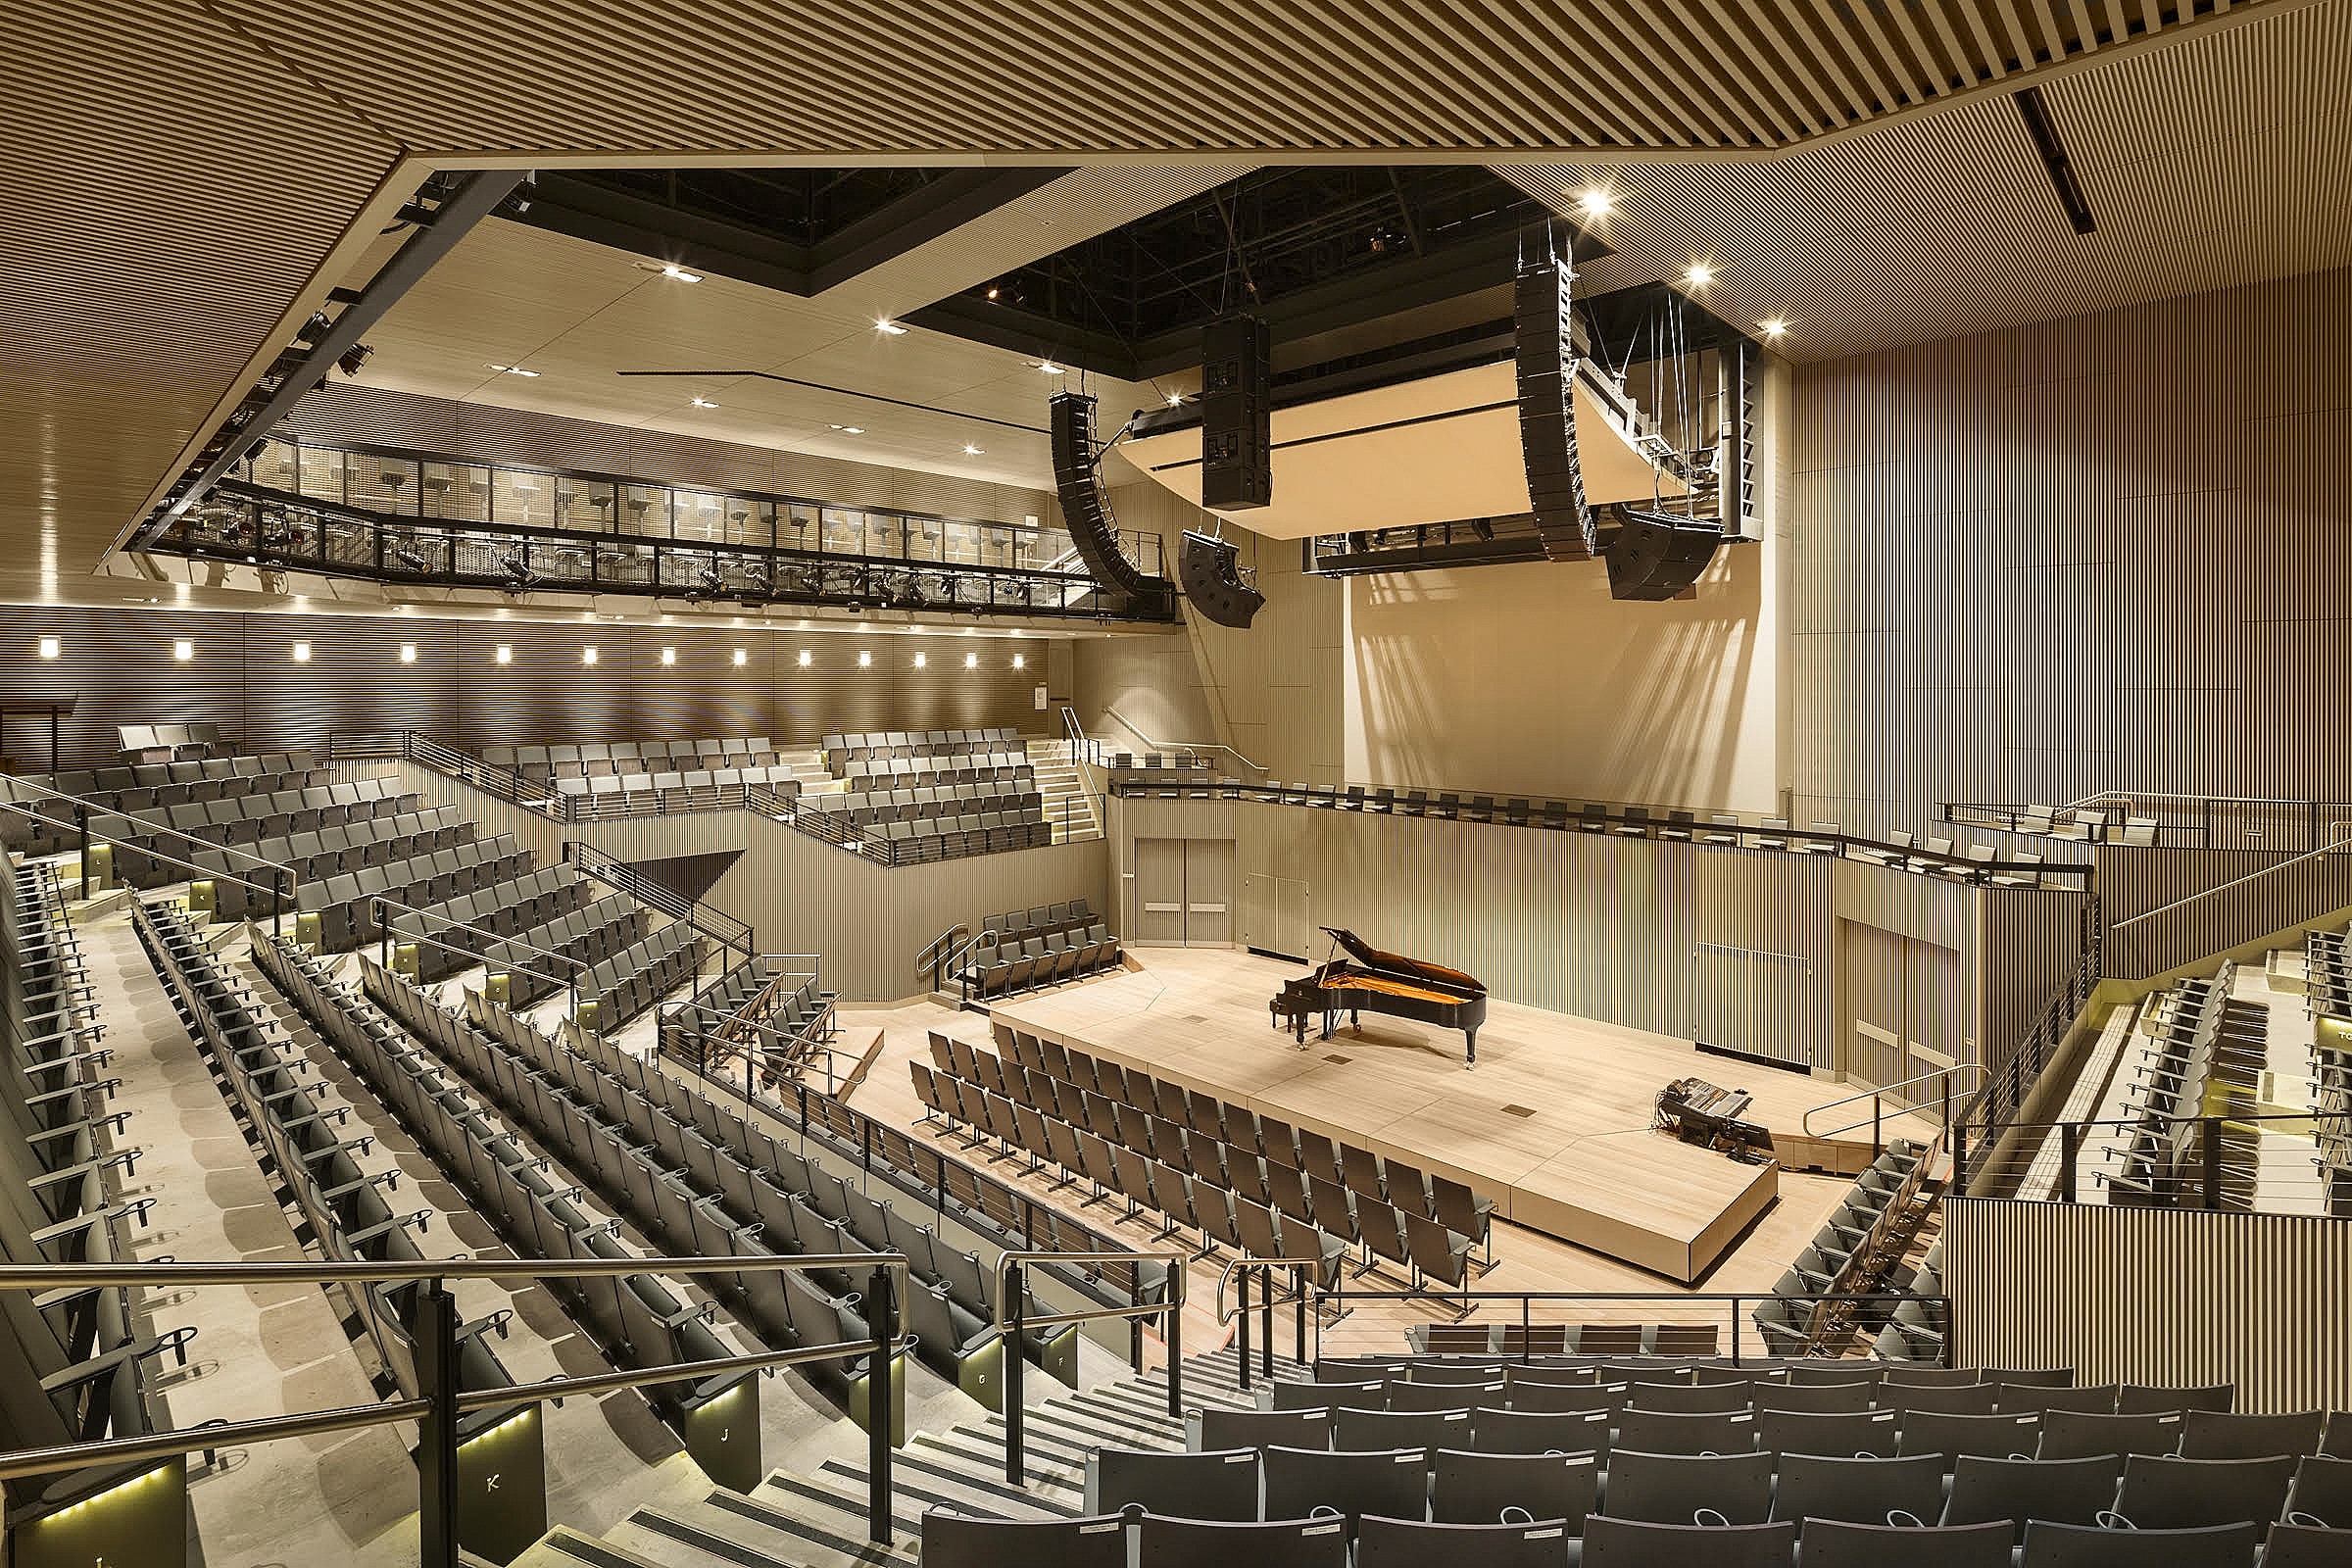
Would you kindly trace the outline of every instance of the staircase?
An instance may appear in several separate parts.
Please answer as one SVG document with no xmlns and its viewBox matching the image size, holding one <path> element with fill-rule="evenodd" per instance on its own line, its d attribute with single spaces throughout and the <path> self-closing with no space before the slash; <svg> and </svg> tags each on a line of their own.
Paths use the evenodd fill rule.
<svg viewBox="0 0 2352 1568">
<path fill-rule="evenodd" d="M 1120 1446 L 1179 1450 L 1187 1445 L 1183 1422 L 1168 1416 L 1165 1370 L 1084 1391 L 1061 1394 L 1025 1406 L 1025 1481 L 1017 1488 L 1004 1479 L 1003 1416 L 992 1415 L 936 1433 L 915 1433 L 894 1456 L 894 1545 L 885 1549 L 867 1541 L 866 1467 L 863 1456 L 827 1458 L 806 1475 L 776 1470 L 748 1495 L 711 1488 L 698 1502 L 640 1507 L 600 1539 L 559 1527 L 514 1560 L 514 1568 L 709 1568 L 718 1565 L 830 1568 L 917 1562 L 920 1513 L 932 1505 L 1002 1518 L 1068 1518 L 1084 1512 L 1085 1455 L 1094 1446 Z M 1240 1391 L 1237 1351 L 1230 1348 L 1185 1360 L 1181 1400 L 1188 1410 L 1208 1406 L 1250 1407 L 1254 1397 Z M 1276 1357 L 1276 1378 L 1298 1378 L 1304 1369 L 1286 1357 Z"/>
<path fill-rule="evenodd" d="M 1103 834 L 1092 797 L 1070 753 L 1070 743 L 1065 739 L 1030 739 L 1024 745 L 1043 799 L 1043 812 L 1054 827 L 1054 843 L 1079 842 L 1102 838 Z"/>
<path fill-rule="evenodd" d="M 815 747 L 801 750 L 779 749 L 776 754 L 779 762 L 792 770 L 803 794 L 843 792 L 848 784 L 828 771 L 823 752 Z"/>
</svg>

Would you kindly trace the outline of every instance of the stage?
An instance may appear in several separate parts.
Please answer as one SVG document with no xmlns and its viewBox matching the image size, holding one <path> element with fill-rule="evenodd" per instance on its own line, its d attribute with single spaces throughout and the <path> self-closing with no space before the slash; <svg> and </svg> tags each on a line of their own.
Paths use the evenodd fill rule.
<svg viewBox="0 0 2352 1568">
<path fill-rule="evenodd" d="M 1374 1014 L 1323 1041 L 1311 1028 L 1304 1051 L 1269 1024 L 1268 1002 L 1302 966 L 1227 950 L 1146 949 L 1130 956 L 1139 968 L 994 1005 L 993 1019 L 1454 1179 L 1494 1200 L 1497 1216 L 1685 1283 L 1698 1280 L 1777 1196 L 1778 1165 L 1740 1163 L 1650 1129 L 1653 1098 L 1668 1081 L 1691 1075 L 1756 1096 L 1747 1119 L 1793 1133 L 1807 1108 L 1844 1094 L 1840 1085 L 1700 1054 L 1685 1042 L 1492 1000 L 1474 1070 L 1465 1067 L 1461 1033 Z"/>
</svg>

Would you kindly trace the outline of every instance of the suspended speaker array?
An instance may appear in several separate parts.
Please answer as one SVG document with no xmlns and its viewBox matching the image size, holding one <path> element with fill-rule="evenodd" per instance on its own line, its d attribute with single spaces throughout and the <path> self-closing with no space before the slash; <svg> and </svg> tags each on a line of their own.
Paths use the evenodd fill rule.
<svg viewBox="0 0 2352 1568">
<path fill-rule="evenodd" d="M 1722 538 L 1721 522 L 1712 518 L 1698 519 L 1621 507 L 1615 510 L 1622 522 L 1606 556 L 1611 595 L 1615 600 L 1666 601 L 1692 587 L 1708 565 Z"/>
<path fill-rule="evenodd" d="M 1514 324 L 1518 413 L 1531 508 L 1545 558 L 1554 561 L 1589 560 L 1596 551 L 1595 521 L 1586 500 L 1577 449 L 1573 398 L 1576 366 L 1572 296 L 1573 270 L 1570 259 L 1555 254 L 1548 230 L 1526 236 L 1514 289 Z"/>
<path fill-rule="evenodd" d="M 1208 510 L 1235 511 L 1267 507 L 1271 503 L 1270 335 L 1264 320 L 1243 314 L 1210 322 L 1202 330 L 1202 380 L 1200 398 L 1202 437 L 1201 505 Z"/>
<path fill-rule="evenodd" d="M 1178 576 L 1188 602 L 1210 621 L 1233 628 L 1247 628 L 1265 602 L 1263 596 L 1242 577 L 1236 546 L 1232 542 L 1188 529 L 1184 534 Z"/>
<path fill-rule="evenodd" d="M 1096 461 L 1095 420 L 1097 398 L 1066 390 L 1053 394 L 1050 400 L 1050 435 L 1056 491 L 1073 544 L 1097 582 L 1136 598 L 1152 598 L 1165 591 L 1165 581 L 1143 572 L 1119 548 L 1115 521 L 1100 484 Z"/>
</svg>

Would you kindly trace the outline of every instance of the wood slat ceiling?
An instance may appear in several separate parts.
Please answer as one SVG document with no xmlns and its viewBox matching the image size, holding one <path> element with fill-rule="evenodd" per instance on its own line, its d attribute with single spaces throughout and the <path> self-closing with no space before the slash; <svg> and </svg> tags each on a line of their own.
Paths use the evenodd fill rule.
<svg viewBox="0 0 2352 1568">
<path fill-rule="evenodd" d="M 2323 256 L 2339 238 L 2320 203 L 2262 235 L 2238 227 L 2281 208 L 2296 180 L 2341 184 L 2340 104 L 2327 104 L 2328 138 L 2253 128 L 2223 158 L 2214 126 L 2263 115 L 2272 74 L 2302 84 L 2284 102 L 2301 113 L 2340 55 L 2288 56 L 2297 7 L 2331 40 L 2347 0 L 1981 0 L 1971 5 L 1913 0 L 1301 0 L 1278 8 L 1191 0 L 854 1 L 790 9 L 750 0 L 519 0 L 495 8 L 460 0 L 59 0 L 11 17 L 11 93 L 1 108 L 0 421 L 0 517 L 21 547 L 0 557 L 0 598 L 119 598 L 89 570 L 429 170 L 442 167 L 975 161 L 1159 165 L 1461 157 L 1519 167 L 1745 161 L 1749 169 L 1656 174 L 1657 231 L 1634 241 L 1678 259 L 1698 243 L 1759 252 L 1735 305 L 1841 315 L 1814 345 L 1887 343 L 2094 302 L 2175 255 L 2168 280 L 2262 275 Z M 2096 207 L 2143 183 L 2152 225 L 2172 221 L 2200 170 L 2258 186 L 2189 244 L 2130 246 L 2044 297 L 2034 254 L 1992 248 L 1972 275 L 1939 261 L 1964 242 L 1937 215 L 1983 172 L 1992 106 L 2027 74 L 2045 77 Z M 2151 47 L 2242 48 L 2234 76 Z M 2026 170 L 2001 153 L 2002 201 L 2027 214 Z M 1843 158 L 1829 138 L 1916 135 Z M 2237 94 L 2220 103 L 2193 90 L 2214 80 Z"/>
</svg>

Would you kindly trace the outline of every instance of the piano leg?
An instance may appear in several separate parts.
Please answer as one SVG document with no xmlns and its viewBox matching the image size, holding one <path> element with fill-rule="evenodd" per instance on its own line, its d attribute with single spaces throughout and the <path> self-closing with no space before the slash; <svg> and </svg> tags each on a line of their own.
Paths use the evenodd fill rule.
<svg viewBox="0 0 2352 1568">
<path fill-rule="evenodd" d="M 1474 1067 L 1476 1058 L 1476 1028 L 1465 1029 L 1467 1047 L 1466 1067 Z"/>
</svg>

